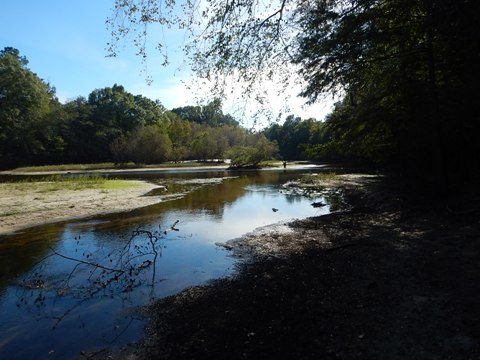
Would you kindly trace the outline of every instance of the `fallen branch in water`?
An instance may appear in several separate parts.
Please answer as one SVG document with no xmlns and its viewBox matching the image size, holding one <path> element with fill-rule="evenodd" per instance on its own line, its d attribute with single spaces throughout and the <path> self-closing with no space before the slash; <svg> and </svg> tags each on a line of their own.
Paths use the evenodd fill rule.
<svg viewBox="0 0 480 360">
<path fill-rule="evenodd" d="M 161 240 L 164 238 L 160 231 L 151 231 L 140 228 L 132 232 L 131 236 L 121 245 L 107 254 L 101 246 L 92 251 L 86 251 L 84 246 L 88 247 L 92 244 L 76 241 L 75 247 L 69 251 L 82 253 L 79 248 L 84 247 L 83 255 L 66 254 L 48 245 L 49 253 L 36 263 L 35 270 L 24 278 L 19 283 L 21 290 L 18 294 L 17 307 L 30 307 L 39 315 L 55 320 L 53 327 L 54 329 L 81 304 L 95 297 L 111 297 L 118 296 L 127 301 L 130 292 L 140 286 L 151 286 L 150 295 L 153 299 L 155 294 L 156 272 L 156 264 L 158 257 L 162 255 L 163 244 Z M 52 299 L 66 298 L 66 295 L 77 301 L 73 302 L 69 301 L 68 308 L 59 314 L 40 313 L 48 309 L 48 302 Z M 55 268 L 50 268 L 52 258 L 66 259 L 66 264 L 60 265 L 60 272 Z"/>
<path fill-rule="evenodd" d="M 53 254 L 65 259 L 73 261 L 78 263 L 87 265 L 113 272 L 123 273 L 126 271 L 121 269 L 116 269 L 104 266 L 97 263 L 94 263 L 75 258 L 67 256 L 57 252 L 53 248 L 49 246 L 49 248 L 52 252 Z"/>
</svg>

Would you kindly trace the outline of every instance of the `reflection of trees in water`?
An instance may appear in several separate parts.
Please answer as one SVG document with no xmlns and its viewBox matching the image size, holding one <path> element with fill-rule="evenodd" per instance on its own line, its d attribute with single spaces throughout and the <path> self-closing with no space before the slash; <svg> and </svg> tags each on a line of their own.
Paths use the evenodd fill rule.
<svg viewBox="0 0 480 360">
<path fill-rule="evenodd" d="M 84 222 L 89 229 L 93 226 L 98 231 L 96 239 L 99 241 L 100 234 L 105 233 L 108 241 L 120 244 L 128 240 L 128 235 L 124 235 L 125 229 L 141 222 L 145 223 L 145 219 L 151 218 L 155 219 L 155 223 L 168 221 L 168 219 L 163 219 L 163 215 L 173 210 L 177 212 L 188 211 L 200 211 L 205 212 L 213 218 L 221 219 L 225 213 L 225 208 L 247 194 L 249 186 L 272 186 L 283 183 L 290 177 L 298 177 L 298 173 L 291 175 L 276 171 L 244 172 L 231 172 L 215 173 L 212 179 L 212 173 L 173 174 L 167 177 L 157 178 L 158 184 L 168 184 L 168 193 L 187 192 L 185 196 L 176 200 L 164 201 L 158 204 L 129 212 L 128 216 L 120 216 L 116 214 L 99 217 L 109 221 L 100 221 L 95 224 Z M 36 259 L 40 258 L 48 253 L 50 248 L 58 239 L 60 232 L 65 230 L 63 224 L 50 224 L 34 230 L 29 230 L 22 234 L 8 236 L 5 241 L 0 241 L 0 286 L 17 275 L 29 271 L 35 263 Z M 326 201 L 333 206 L 342 205 L 341 197 L 331 193 L 309 193 L 307 189 L 299 193 L 290 193 L 282 191 L 290 204 L 301 200 L 305 196 L 326 196 Z M 80 229 L 81 225 L 71 225 Z M 215 178 L 219 181 L 211 181 Z"/>
<path fill-rule="evenodd" d="M 348 205 L 345 200 L 343 192 L 338 190 L 331 190 L 326 192 L 324 196 L 326 201 L 330 206 L 330 211 L 332 212 L 339 211 L 345 209 Z"/>
<path fill-rule="evenodd" d="M 157 224 L 163 213 L 173 212 L 205 212 L 213 218 L 221 219 L 224 214 L 225 208 L 247 194 L 247 185 L 265 185 L 269 186 L 282 184 L 286 181 L 298 178 L 299 174 L 294 172 L 264 171 L 223 171 L 221 172 L 199 172 L 176 174 L 163 174 L 161 178 L 154 174 L 145 174 L 145 178 L 155 183 L 168 187 L 168 192 L 161 188 L 153 195 L 162 195 L 179 194 L 181 195 L 170 200 L 166 198 L 160 203 L 131 211 L 128 216 L 121 218 L 117 215 L 105 216 L 109 221 L 95 227 L 101 229 L 119 229 L 134 225 L 140 221 L 144 223 L 149 217 Z"/>
<path fill-rule="evenodd" d="M 235 202 L 247 194 L 249 186 L 260 186 L 264 185 L 270 187 L 281 182 L 282 173 L 276 172 L 268 172 L 264 171 L 255 173 L 255 176 L 251 173 L 246 175 L 239 172 L 235 178 L 227 179 L 220 184 L 212 187 L 205 187 L 190 195 L 186 200 L 190 209 L 201 209 L 208 212 L 210 215 L 222 218 L 224 213 L 225 207 Z"/>
<path fill-rule="evenodd" d="M 204 184 L 186 195 L 182 198 L 164 204 L 163 209 L 167 210 L 184 211 L 200 210 L 206 212 L 213 217 L 222 218 L 224 213 L 225 207 L 246 194 L 245 186 L 251 183 L 251 178 L 244 176 L 240 177 L 228 178 L 219 183 Z"/>
<path fill-rule="evenodd" d="M 285 194 L 286 201 L 290 204 L 298 203 L 303 201 L 304 197 L 304 196 L 301 195 Z"/>
<path fill-rule="evenodd" d="M 291 203 L 302 201 L 302 198 L 307 197 L 314 199 L 315 198 L 322 198 L 327 205 L 329 205 L 331 212 L 338 211 L 346 208 L 347 205 L 344 199 L 344 195 L 342 189 L 334 189 L 322 187 L 315 187 L 307 186 L 309 187 L 295 186 L 287 186 L 289 187 L 284 187 L 279 191 L 285 195 L 288 202 Z"/>
<path fill-rule="evenodd" d="M 161 178 L 154 182 L 164 186 L 167 185 L 168 191 L 161 189 L 157 190 L 159 193 L 152 192 L 151 195 L 162 195 L 167 196 L 163 200 L 156 204 L 129 211 L 127 216 L 119 216 L 119 214 L 112 214 L 95 217 L 106 221 L 86 225 L 102 232 L 110 231 L 109 241 L 115 241 L 114 235 L 119 241 L 123 241 L 122 236 L 128 228 L 136 226 L 140 223 L 145 224 L 149 222 L 157 224 L 165 222 L 165 214 L 172 213 L 191 212 L 201 210 L 206 211 L 213 216 L 222 217 L 225 205 L 246 193 L 242 183 L 248 183 L 247 179 L 240 181 L 232 176 L 212 178 L 199 178 L 190 174 L 188 178 L 171 176 L 166 179 Z M 167 198 L 172 195 L 171 199 Z"/>
<path fill-rule="evenodd" d="M 103 306 L 110 301 L 133 306 L 138 298 L 152 296 L 162 280 L 155 272 L 159 270 L 155 265 L 156 260 L 162 256 L 162 250 L 169 231 L 175 231 L 171 226 L 178 213 L 187 212 L 195 213 L 202 212 L 208 213 L 211 218 L 222 218 L 227 207 L 246 195 L 253 188 L 263 191 L 278 191 L 280 185 L 290 178 L 288 173 L 271 172 L 230 173 L 218 182 L 201 181 L 177 182 L 179 186 L 192 187 L 193 191 L 180 199 L 165 202 L 130 212 L 128 216 L 110 215 L 71 224 L 67 227 L 61 224 L 42 227 L 38 233 L 29 231 L 19 236 L 15 247 L 10 248 L 2 242 L 8 262 L 0 261 L 0 269 L 6 268 L 9 276 L 30 271 L 17 285 L 14 298 L 20 311 L 31 313 L 33 318 L 51 321 L 51 326 L 61 332 L 67 325 L 69 320 L 77 326 L 88 326 L 89 306 Z M 125 229 L 150 220 L 155 224 L 162 224 L 162 228 L 144 225 L 133 234 Z M 108 337 L 115 339 L 128 325 L 126 320 L 120 328 L 112 330 Z M 300 201 L 305 194 L 291 196 L 287 194 L 287 200 L 293 202 Z M 27 250 L 27 255 L 19 262 L 20 252 Z M 169 192 L 174 190 L 168 182 L 161 179 L 161 184 L 169 184 Z M 57 245 L 62 231 L 64 240 Z M 178 178 L 169 180 L 175 183 Z M 40 263 L 34 261 L 41 258 Z M 141 230 L 150 228 L 154 230 Z"/>
<path fill-rule="evenodd" d="M 299 174 L 295 173 L 290 174 L 277 171 L 267 171 L 233 172 L 209 173 L 211 172 L 199 173 L 172 174 L 160 178 L 156 174 L 156 182 L 168 186 L 168 191 L 160 190 L 166 194 L 173 193 L 187 193 L 184 197 L 168 201 L 164 201 L 158 204 L 129 212 L 128 216 L 120 216 L 116 214 L 99 217 L 109 221 L 101 221 L 93 225 L 89 222 L 85 223 L 87 227 L 99 230 L 98 236 L 108 230 L 108 241 L 120 244 L 126 241 L 125 229 L 149 218 L 155 219 L 155 223 L 169 221 L 162 218 L 164 214 L 172 210 L 177 212 L 188 211 L 204 211 L 213 218 L 221 219 L 225 213 L 225 208 L 247 194 L 247 186 L 270 186 L 283 183 L 290 178 L 297 178 Z M 60 231 L 64 231 L 64 224 L 50 224 L 15 235 L 5 237 L 5 241 L 0 241 L 0 287 L 18 274 L 22 274 L 30 270 L 37 259 L 47 254 L 50 248 L 58 239 Z M 301 200 L 304 196 L 325 196 L 333 211 L 342 206 L 342 196 L 331 192 L 323 192 L 317 189 L 313 191 L 305 189 L 298 193 L 282 191 L 289 203 L 294 203 Z"/>
<path fill-rule="evenodd" d="M 248 188 L 253 186 L 258 187 L 263 185 L 270 190 L 272 186 L 279 185 L 285 182 L 288 178 L 285 173 L 263 171 L 256 174 L 232 173 L 235 177 L 224 179 L 221 183 L 204 185 L 180 199 L 164 204 L 164 209 L 173 209 L 177 211 L 185 211 L 200 210 L 206 212 L 211 216 L 222 219 L 226 206 L 233 203 L 247 194 Z M 328 189 L 320 187 L 315 188 L 311 187 L 302 187 L 282 188 L 278 191 L 285 196 L 286 200 L 289 204 L 300 203 L 307 197 L 312 198 L 324 198 L 325 202 L 330 206 L 331 211 L 339 210 L 345 207 L 341 191 L 334 189 Z M 299 174 L 291 174 L 291 178 L 297 178 Z"/>
<path fill-rule="evenodd" d="M 36 263 L 38 259 L 43 257 L 49 252 L 49 248 L 58 238 L 58 234 L 64 226 L 61 224 L 47 224 L 27 230 L 21 233 L 3 236 L 0 239 L 0 288 L 3 288 L 10 280 L 15 278 L 20 274 L 30 271 Z"/>
</svg>

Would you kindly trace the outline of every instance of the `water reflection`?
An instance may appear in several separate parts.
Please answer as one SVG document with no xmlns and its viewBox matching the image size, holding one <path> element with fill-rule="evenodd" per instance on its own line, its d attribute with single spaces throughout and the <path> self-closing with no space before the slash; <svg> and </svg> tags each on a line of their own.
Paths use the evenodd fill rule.
<svg viewBox="0 0 480 360">
<path fill-rule="evenodd" d="M 58 239 L 58 226 L 53 224 L 49 224 L 38 228 L 32 229 L 27 232 L 21 234 L 10 236 L 0 236 L 0 289 L 4 287 L 7 282 L 29 270 L 37 261 L 49 252 L 49 246 L 53 245 Z"/>
<path fill-rule="evenodd" d="M 142 335 L 143 322 L 132 309 L 147 302 L 153 297 L 160 297 L 175 293 L 188 286 L 200 284 L 210 279 L 229 275 L 233 269 L 234 261 L 225 249 L 213 245 L 242 235 L 258 227 L 283 221 L 326 213 L 330 210 L 329 205 L 317 210 L 309 204 L 316 199 L 327 201 L 324 194 L 305 194 L 282 190 L 281 184 L 298 177 L 299 173 L 275 171 L 243 173 L 220 172 L 151 174 L 140 177 L 172 189 L 194 190 L 183 197 L 126 213 L 39 227 L 14 235 L 0 237 L 0 317 L 0 358 L 43 359 L 75 358 L 81 350 L 92 350 L 136 340 Z M 114 280 L 112 273 L 104 272 L 106 267 L 115 268 L 121 266 L 131 266 L 137 273 Z M 156 237 L 154 252 L 151 239 L 143 233 L 132 239 L 132 233 L 139 229 L 147 230 Z M 128 244 L 130 250 L 128 259 L 119 256 Z M 50 255 L 53 250 L 63 256 L 51 256 L 39 264 L 39 260 Z M 86 263 L 102 264 L 103 268 L 93 268 Z M 18 274 L 20 281 L 12 283 Z"/>
</svg>

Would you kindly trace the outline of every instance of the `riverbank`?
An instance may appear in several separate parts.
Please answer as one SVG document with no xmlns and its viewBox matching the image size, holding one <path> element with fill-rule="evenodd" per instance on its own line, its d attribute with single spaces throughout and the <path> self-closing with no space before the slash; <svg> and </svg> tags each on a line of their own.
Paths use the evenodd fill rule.
<svg viewBox="0 0 480 360">
<path fill-rule="evenodd" d="M 60 189 L 53 191 L 43 191 L 41 187 L 31 183 L 31 189 L 25 190 L 25 184 L 19 187 L 17 183 L 0 183 L 0 235 L 8 234 L 26 228 L 38 225 L 110 213 L 127 211 L 161 202 L 161 196 L 144 196 L 159 186 L 145 181 L 128 181 L 130 185 L 119 189 L 84 189 L 80 190 Z"/>
<path fill-rule="evenodd" d="M 119 174 L 124 173 L 128 174 L 143 173 L 166 172 L 176 171 L 211 170 L 224 170 L 228 169 L 228 165 L 224 164 L 206 165 L 199 165 L 193 166 L 186 164 L 180 164 L 182 165 L 170 166 L 166 165 L 160 166 L 138 167 L 114 168 L 95 168 L 73 169 L 59 169 L 60 167 L 56 169 L 42 169 L 42 167 L 25 170 L 22 168 L 12 170 L 0 171 L 0 175 L 12 176 L 52 175 L 59 174 L 83 174 L 87 173 L 92 174 Z"/>
<path fill-rule="evenodd" d="M 149 321 L 146 337 L 142 343 L 107 356 L 132 359 L 225 359 L 480 359 L 480 307 L 477 295 L 480 291 L 480 228 L 478 208 L 452 212 L 449 208 L 410 204 L 402 201 L 380 183 L 369 180 L 367 184 L 346 189 L 352 210 L 288 223 L 289 231 L 251 234 L 242 241 L 231 244 L 233 256 L 243 259 L 234 278 L 221 279 L 204 286 L 190 288 L 176 295 L 162 299 L 144 311 Z M 96 358 L 103 358 L 104 353 L 97 353 Z"/>
<path fill-rule="evenodd" d="M 105 164 L 97 164 L 100 166 L 94 166 L 95 164 L 87 165 L 66 165 L 29 167 L 0 171 L 0 176 L 41 176 L 69 174 L 108 174 L 112 175 L 117 174 L 133 174 L 144 173 L 198 171 L 219 171 L 231 169 L 228 160 L 227 162 L 199 163 L 195 163 L 187 162 L 175 164 L 170 164 L 152 165 L 140 167 L 133 166 L 125 167 L 114 167 L 113 162 L 109 166 L 101 167 Z M 265 163 L 261 170 L 270 169 L 283 169 L 294 170 L 324 167 L 328 165 L 315 164 L 305 161 L 295 161 L 289 162 L 285 168 L 282 161 L 271 161 Z"/>
<path fill-rule="evenodd" d="M 159 186 L 147 182 L 126 180 L 130 182 L 132 186 L 120 189 L 88 189 L 71 191 L 66 189 L 47 192 L 33 187 L 28 189 L 24 187 L 20 189 L 13 183 L 0 183 L 0 235 L 6 235 L 26 228 L 44 224 L 130 210 L 155 204 L 167 197 L 177 196 L 170 192 L 161 196 L 144 196 Z M 218 171 L 227 170 L 228 166 L 224 164 L 218 165 L 182 166 L 115 169 L 98 168 L 92 169 L 44 170 L 40 167 L 33 171 L 20 169 L 0 172 L 0 175 L 17 177 L 22 176 L 30 177 L 35 176 L 39 177 L 70 174 L 88 174 L 112 176 L 120 174 L 135 174 L 194 171 Z M 289 170 L 320 168 L 321 165 L 306 164 L 301 162 L 296 162 L 288 165 Z"/>
</svg>

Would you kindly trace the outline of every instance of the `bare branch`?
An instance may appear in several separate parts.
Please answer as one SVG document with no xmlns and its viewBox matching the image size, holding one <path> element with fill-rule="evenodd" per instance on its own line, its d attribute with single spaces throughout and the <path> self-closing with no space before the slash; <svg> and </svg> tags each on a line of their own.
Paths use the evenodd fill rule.
<svg viewBox="0 0 480 360">
<path fill-rule="evenodd" d="M 125 271 L 126 270 L 112 268 L 101 265 L 97 263 L 94 263 L 71 257 L 59 253 L 49 246 L 49 248 L 52 252 L 55 255 L 65 259 L 73 261 L 78 263 L 87 265 L 92 266 L 96 268 L 100 268 L 106 270 L 119 273 L 124 273 Z"/>
</svg>

